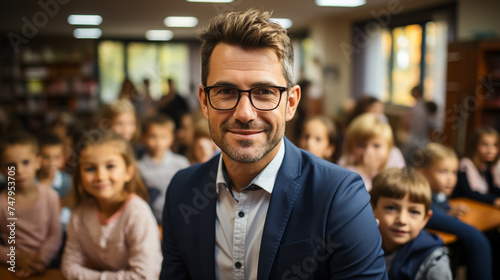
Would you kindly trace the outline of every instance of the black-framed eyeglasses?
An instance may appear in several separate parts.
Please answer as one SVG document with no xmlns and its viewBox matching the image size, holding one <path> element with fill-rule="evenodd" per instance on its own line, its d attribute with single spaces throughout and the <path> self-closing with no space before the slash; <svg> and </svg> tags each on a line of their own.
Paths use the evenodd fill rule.
<svg viewBox="0 0 500 280">
<path fill-rule="evenodd" d="M 270 111 L 276 109 L 280 103 L 282 94 L 284 91 L 288 91 L 289 87 L 273 86 L 263 86 L 257 87 L 247 90 L 241 90 L 235 87 L 229 86 L 204 86 L 204 90 L 208 98 L 210 104 L 213 109 L 226 111 L 234 109 L 238 105 L 242 92 L 248 92 L 249 100 L 254 108 L 261 111 Z"/>
</svg>

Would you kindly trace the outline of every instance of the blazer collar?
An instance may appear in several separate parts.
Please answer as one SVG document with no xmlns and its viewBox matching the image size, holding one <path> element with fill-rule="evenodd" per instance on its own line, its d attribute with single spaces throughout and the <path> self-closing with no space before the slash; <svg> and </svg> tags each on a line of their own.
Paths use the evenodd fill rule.
<svg viewBox="0 0 500 280">
<path fill-rule="evenodd" d="M 269 279 L 270 272 L 286 226 L 290 215 L 301 187 L 295 181 L 301 174 L 302 157 L 298 148 L 293 145 L 290 141 L 285 138 L 285 157 L 278 174 L 272 195 L 265 222 L 262 239 L 259 257 L 259 261 L 258 280 Z"/>
</svg>

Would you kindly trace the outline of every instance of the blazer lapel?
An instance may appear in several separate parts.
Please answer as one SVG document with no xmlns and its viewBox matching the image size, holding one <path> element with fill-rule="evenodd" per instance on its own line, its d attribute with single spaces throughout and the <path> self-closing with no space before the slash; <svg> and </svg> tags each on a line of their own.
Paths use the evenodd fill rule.
<svg viewBox="0 0 500 280">
<path fill-rule="evenodd" d="M 301 157 L 298 149 L 285 138 L 285 155 L 274 186 L 263 232 L 259 258 L 258 280 L 268 280 L 269 276 L 281 239 L 297 197 L 300 190 L 301 186 L 294 181 L 300 174 Z"/>
<path fill-rule="evenodd" d="M 202 197 L 198 202 L 203 204 L 205 200 L 207 206 L 201 209 L 198 216 L 199 220 L 196 224 L 199 227 L 195 229 L 198 235 L 199 253 L 198 257 L 200 262 L 199 273 L 200 279 L 215 280 L 215 230 L 216 208 L 217 193 L 216 192 L 216 177 L 219 157 L 216 158 L 210 169 L 207 176 L 198 184 L 199 195 Z"/>
</svg>

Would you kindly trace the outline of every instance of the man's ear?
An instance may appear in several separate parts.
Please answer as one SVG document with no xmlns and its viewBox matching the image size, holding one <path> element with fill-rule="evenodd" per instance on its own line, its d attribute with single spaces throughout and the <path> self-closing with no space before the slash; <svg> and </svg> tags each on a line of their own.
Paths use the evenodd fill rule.
<svg viewBox="0 0 500 280">
<path fill-rule="evenodd" d="M 208 106 L 209 106 L 207 97 L 203 87 L 204 86 L 200 84 L 199 87 L 198 96 L 200 104 L 200 106 L 206 119 L 208 119 Z"/>
<path fill-rule="evenodd" d="M 301 91 L 300 86 L 296 85 L 289 89 L 287 104 L 286 111 L 286 121 L 290 121 L 294 116 L 301 98 Z"/>
</svg>

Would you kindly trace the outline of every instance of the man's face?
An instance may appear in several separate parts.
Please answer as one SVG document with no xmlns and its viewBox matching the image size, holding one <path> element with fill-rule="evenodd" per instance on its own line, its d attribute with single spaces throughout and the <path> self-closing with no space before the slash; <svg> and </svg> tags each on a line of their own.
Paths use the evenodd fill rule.
<svg viewBox="0 0 500 280">
<path fill-rule="evenodd" d="M 409 200 L 409 195 L 407 194 L 404 198 L 398 199 L 383 197 L 379 197 L 376 207 L 373 208 L 374 215 L 379 221 L 379 228 L 383 242 L 383 249 L 388 252 L 392 252 L 408 242 L 416 238 L 432 215 L 432 211 L 425 212 L 425 205 L 421 203 L 414 203 Z"/>
<path fill-rule="evenodd" d="M 285 123 L 293 117 L 300 98 L 300 89 L 297 85 L 289 89 L 289 95 L 283 92 L 279 107 L 271 111 L 259 111 L 253 107 L 247 93 L 242 93 L 238 104 L 234 109 L 226 111 L 215 110 L 210 106 L 202 85 L 199 89 L 199 100 L 205 116 L 209 121 L 210 131 L 214 141 L 231 160 L 242 163 L 251 163 L 256 162 L 268 155 L 271 159 L 278 151 L 280 141 L 284 135 Z M 244 49 L 240 47 L 220 43 L 213 50 L 210 61 L 210 69 L 206 86 L 222 85 L 236 87 L 243 90 L 247 90 L 257 86 L 267 85 L 272 86 L 287 86 L 280 62 L 276 54 L 271 48 L 250 49 Z"/>
</svg>

